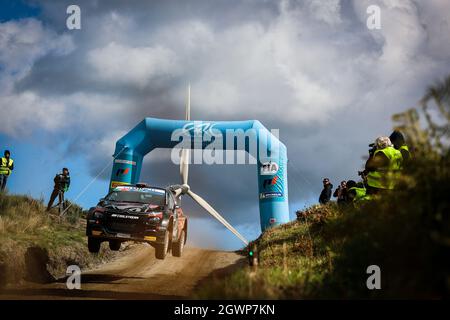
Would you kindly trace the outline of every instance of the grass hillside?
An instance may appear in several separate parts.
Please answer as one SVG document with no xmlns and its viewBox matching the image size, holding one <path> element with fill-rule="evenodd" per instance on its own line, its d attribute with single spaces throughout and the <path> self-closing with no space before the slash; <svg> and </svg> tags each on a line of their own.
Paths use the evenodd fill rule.
<svg viewBox="0 0 450 320">
<path fill-rule="evenodd" d="M 6 195 L 0 194 L 0 235 L 2 242 L 13 241 L 16 243 L 31 243 L 48 248 L 52 248 L 63 245 L 70 245 L 83 242 L 83 234 L 81 226 L 79 222 L 82 214 L 82 209 L 75 205 L 70 208 L 66 218 L 60 221 L 56 210 L 49 214 L 45 211 L 45 207 L 42 200 L 37 200 L 27 196 L 17 195 Z"/>
<path fill-rule="evenodd" d="M 395 190 L 358 208 L 338 208 L 334 203 L 324 206 L 315 206 L 301 212 L 299 220 L 264 232 L 256 241 L 260 254 L 260 266 L 241 270 L 224 279 L 216 279 L 213 284 L 202 288 L 199 298 L 223 298 L 312 299 L 323 298 L 354 299 L 379 298 L 383 299 L 400 298 L 442 298 L 450 296 L 450 189 L 450 76 L 444 81 L 429 88 L 419 107 L 393 116 L 397 128 L 407 135 L 407 143 L 412 151 L 412 160 L 404 169 Z M 366 271 L 369 265 L 378 265 L 381 271 L 381 290 L 368 290 L 366 283 L 369 276 Z"/>
<path fill-rule="evenodd" d="M 383 299 L 402 298 L 439 298 L 448 297 L 450 286 L 450 267 L 447 259 L 450 252 L 450 241 L 448 230 L 448 221 L 439 220 L 440 212 L 426 206 L 420 199 L 392 199 L 373 202 L 360 209 L 340 209 L 333 203 L 326 206 L 316 206 L 302 212 L 301 219 L 267 231 L 256 241 L 260 256 L 260 266 L 244 268 L 224 279 L 217 279 L 211 284 L 202 288 L 198 298 L 287 299 L 356 299 L 379 298 Z M 381 290 L 368 290 L 366 284 L 369 275 L 365 271 L 369 265 L 378 265 L 381 269 Z"/>
<path fill-rule="evenodd" d="M 0 286 L 7 284 L 18 284 L 26 280 L 44 282 L 64 275 L 67 265 L 76 264 L 83 268 L 103 261 L 112 257 L 112 253 L 106 250 L 97 255 L 92 255 L 87 251 L 85 232 L 82 216 L 82 209 L 76 205 L 72 205 L 64 219 L 60 219 L 56 211 L 51 214 L 47 213 L 42 200 L 37 200 L 27 196 L 0 194 Z"/>
</svg>

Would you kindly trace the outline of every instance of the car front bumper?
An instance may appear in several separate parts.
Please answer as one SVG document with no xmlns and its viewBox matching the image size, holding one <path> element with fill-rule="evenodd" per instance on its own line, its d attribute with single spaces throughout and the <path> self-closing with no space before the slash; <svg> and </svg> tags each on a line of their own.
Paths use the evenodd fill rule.
<svg viewBox="0 0 450 320">
<path fill-rule="evenodd" d="M 95 220 L 87 220 L 86 235 L 89 237 L 93 237 L 106 240 L 114 240 L 129 241 L 146 242 L 152 244 L 159 244 L 164 242 L 164 238 L 166 230 L 167 229 L 163 227 L 159 227 L 155 229 L 146 229 L 137 233 L 126 231 L 121 232 L 117 230 L 110 230 L 105 226 L 96 222 Z"/>
</svg>

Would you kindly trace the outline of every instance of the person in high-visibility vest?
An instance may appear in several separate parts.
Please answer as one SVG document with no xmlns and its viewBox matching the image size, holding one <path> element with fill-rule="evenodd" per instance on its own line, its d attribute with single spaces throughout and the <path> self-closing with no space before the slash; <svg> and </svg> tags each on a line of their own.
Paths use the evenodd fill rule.
<svg viewBox="0 0 450 320">
<path fill-rule="evenodd" d="M 4 151 L 4 157 L 1 158 L 0 169 L 0 191 L 2 192 L 5 190 L 8 178 L 11 174 L 11 173 L 14 168 L 14 163 L 13 159 L 11 159 L 9 150 Z"/>
<path fill-rule="evenodd" d="M 370 195 L 367 195 L 366 190 L 363 183 L 357 183 L 353 180 L 349 180 L 348 182 L 347 180 L 347 191 L 348 201 L 352 203 L 356 206 L 360 204 L 364 201 L 371 200 L 371 199 Z"/>
<path fill-rule="evenodd" d="M 395 149 L 399 150 L 401 152 L 403 161 L 402 162 L 402 166 L 403 166 L 407 165 L 410 160 L 411 156 L 410 151 L 407 145 L 406 144 L 405 139 L 403 135 L 400 131 L 396 130 L 394 130 L 390 136 L 389 138 L 391 141 Z"/>
<path fill-rule="evenodd" d="M 372 157 L 370 157 L 366 163 L 365 171 L 367 172 L 367 179 L 366 184 L 367 194 L 376 194 L 381 191 L 392 190 L 395 188 L 396 181 L 400 172 L 403 160 L 401 152 L 394 148 L 392 143 L 388 137 L 378 137 L 375 142 L 376 149 Z"/>
</svg>

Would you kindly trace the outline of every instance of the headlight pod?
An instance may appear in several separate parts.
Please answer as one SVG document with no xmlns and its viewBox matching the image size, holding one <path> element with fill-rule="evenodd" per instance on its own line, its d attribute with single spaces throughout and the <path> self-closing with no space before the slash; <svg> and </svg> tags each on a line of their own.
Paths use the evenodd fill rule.
<svg viewBox="0 0 450 320">
<path fill-rule="evenodd" d="M 149 219 L 148 217 L 148 222 L 151 224 L 158 223 L 160 222 L 160 218 L 158 217 L 150 217 Z"/>
<path fill-rule="evenodd" d="M 93 217 L 97 219 L 103 218 L 103 214 L 105 211 L 105 209 L 103 208 L 96 208 L 93 213 Z"/>
<path fill-rule="evenodd" d="M 95 212 L 94 213 L 94 218 L 98 219 L 103 218 L 103 213 L 97 211 Z"/>
<path fill-rule="evenodd" d="M 158 223 L 162 220 L 163 214 L 162 212 L 152 212 L 147 214 L 148 218 L 148 222 L 151 223 Z"/>
</svg>

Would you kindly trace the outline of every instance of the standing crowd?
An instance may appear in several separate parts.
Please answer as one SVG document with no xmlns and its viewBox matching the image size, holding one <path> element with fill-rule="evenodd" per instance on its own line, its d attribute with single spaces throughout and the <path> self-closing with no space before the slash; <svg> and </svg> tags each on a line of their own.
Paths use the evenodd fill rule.
<svg viewBox="0 0 450 320">
<path fill-rule="evenodd" d="M 357 182 L 353 180 L 342 181 L 336 190 L 332 192 L 333 186 L 328 178 L 323 179 L 323 189 L 319 198 L 319 203 L 324 204 L 330 201 L 332 195 L 336 198 L 339 205 L 351 203 L 350 204 L 358 205 L 365 201 L 371 200 L 374 196 L 383 194 L 395 189 L 396 183 L 403 168 L 410 161 L 411 157 L 410 151 L 401 132 L 396 130 L 388 137 L 383 136 L 377 138 L 373 144 L 370 144 L 369 157 L 365 165 L 365 169 L 358 174 L 362 177 L 362 181 Z"/>
</svg>

